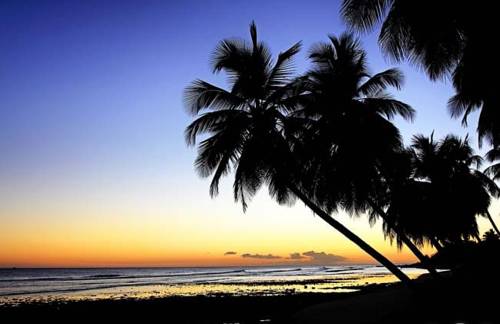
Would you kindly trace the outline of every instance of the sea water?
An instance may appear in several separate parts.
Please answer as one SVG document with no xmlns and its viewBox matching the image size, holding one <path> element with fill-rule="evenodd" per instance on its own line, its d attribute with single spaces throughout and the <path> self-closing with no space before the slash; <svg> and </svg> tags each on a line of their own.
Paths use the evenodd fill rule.
<svg viewBox="0 0 500 324">
<path fill-rule="evenodd" d="M 336 292 L 341 293 L 359 290 L 364 285 L 378 283 L 388 283 L 398 281 L 385 268 L 371 265 L 343 265 L 337 266 L 216 267 L 210 268 L 109 268 L 61 269 L 0 269 L 0 304 L 7 304 L 40 301 L 98 299 L 142 298 L 176 296 L 211 295 L 278 295 L 309 292 L 321 293 Z M 402 268 L 404 272 L 413 279 L 426 271 L 416 268 Z"/>
</svg>

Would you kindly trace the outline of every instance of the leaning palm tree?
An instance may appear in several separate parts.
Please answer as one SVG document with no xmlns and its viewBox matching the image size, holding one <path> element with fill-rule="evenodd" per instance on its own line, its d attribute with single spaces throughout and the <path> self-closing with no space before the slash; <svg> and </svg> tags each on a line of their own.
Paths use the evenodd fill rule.
<svg viewBox="0 0 500 324">
<path fill-rule="evenodd" d="M 330 36 L 330 43 L 320 43 L 314 46 L 310 54 L 314 66 L 303 81 L 306 90 L 302 97 L 302 105 L 293 115 L 307 120 L 305 130 L 301 135 L 302 145 L 295 145 L 295 151 L 302 146 L 301 152 L 297 155 L 302 158 L 303 171 L 302 182 L 309 195 L 329 213 L 336 211 L 339 207 L 349 211 L 351 215 L 359 215 L 367 211 L 371 213 L 372 224 L 377 217 L 385 218 L 385 213 L 380 196 L 386 193 L 389 161 L 394 159 L 403 146 L 398 129 L 389 119 L 397 115 L 409 120 L 413 119 L 414 111 L 410 106 L 391 97 L 386 90 L 390 85 L 399 89 L 404 78 L 398 69 L 390 69 L 371 76 L 368 70 L 365 55 L 358 40 L 351 34 L 344 34 L 339 37 Z M 431 272 L 435 273 L 428 263 L 427 259 L 405 235 L 399 237 Z"/>
<path fill-rule="evenodd" d="M 190 112 L 198 118 L 186 128 L 186 140 L 189 145 L 195 145 L 200 134 L 209 135 L 199 143 L 195 166 L 202 177 L 213 176 L 209 193 L 213 196 L 218 193 L 219 180 L 230 172 L 234 172 L 234 199 L 241 202 L 245 211 L 249 200 L 263 184 L 267 184 L 271 196 L 280 204 L 291 204 L 297 197 L 315 213 L 383 265 L 402 281 L 409 284 L 410 280 L 400 269 L 356 235 L 324 211 L 301 190 L 297 176 L 299 167 L 290 149 L 286 134 L 290 121 L 288 111 L 296 111 L 301 97 L 295 95 L 300 82 L 292 80 L 291 58 L 301 49 L 299 42 L 279 55 L 274 63 L 266 45 L 258 40 L 256 27 L 253 22 L 250 27 L 251 43 L 240 40 L 223 40 L 216 49 L 212 61 L 215 72 L 224 71 L 229 75 L 230 91 L 226 90 L 197 79 L 186 89 L 185 96 L 186 105 Z"/>
<path fill-rule="evenodd" d="M 454 117 L 464 116 L 462 120 L 466 125 L 469 114 L 476 110 L 480 110 L 478 125 L 479 144 L 484 138 L 494 145 L 500 145 L 500 110 L 498 106 L 500 102 L 496 82 L 492 82 L 491 75 L 499 75 L 500 69 L 496 61 L 496 43 L 491 41 L 491 32 L 496 30 L 497 12 L 495 2 L 485 1 L 477 5 L 471 5 L 466 1 L 444 0 L 440 1 L 372 0 L 344 0 L 341 10 L 343 16 L 348 25 L 360 31 L 367 31 L 382 22 L 378 41 L 382 49 L 389 57 L 398 61 L 407 60 L 422 67 L 433 80 L 444 77 L 452 78 L 456 93 L 449 101 L 450 114 Z"/>
<path fill-rule="evenodd" d="M 475 155 L 467 140 L 463 140 L 450 135 L 437 143 L 432 137 L 418 136 L 414 137 L 411 149 L 413 169 L 411 176 L 405 181 L 393 197 L 388 214 L 402 231 L 412 238 L 417 243 L 429 242 L 439 249 L 442 244 L 452 244 L 472 237 L 477 239 L 479 236 L 476 215 L 489 216 L 488 209 L 492 197 L 498 197 L 500 191 L 494 182 L 477 169 L 481 161 L 480 157 Z"/>
</svg>

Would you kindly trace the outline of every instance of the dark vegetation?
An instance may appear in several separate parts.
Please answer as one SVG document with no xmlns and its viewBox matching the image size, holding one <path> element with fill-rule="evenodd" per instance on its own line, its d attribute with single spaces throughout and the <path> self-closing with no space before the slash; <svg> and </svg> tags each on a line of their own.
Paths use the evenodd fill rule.
<svg viewBox="0 0 500 324">
<path fill-rule="evenodd" d="M 405 147 L 397 127 L 392 120 L 396 115 L 411 122 L 415 113 L 409 105 L 396 99 L 386 90 L 390 87 L 400 89 L 403 81 L 403 73 L 394 68 L 373 74 L 369 72 L 365 53 L 356 37 L 348 32 L 338 37 L 331 35 L 328 42 L 315 44 L 310 51 L 311 68 L 302 75 L 296 76 L 290 62 L 301 46 L 298 42 L 273 60 L 267 45 L 258 39 L 256 24 L 250 26 L 250 42 L 237 39 L 227 39 L 220 42 L 211 58 L 214 72 L 225 71 L 228 76 L 229 90 L 224 89 L 198 79 L 185 89 L 186 108 L 197 118 L 186 128 L 186 140 L 189 145 L 198 144 L 198 156 L 194 164 L 201 177 L 212 177 L 210 195 L 217 195 L 220 178 L 234 173 L 234 198 L 246 209 L 251 198 L 265 184 L 271 196 L 280 204 L 292 204 L 297 198 L 322 219 L 383 265 L 405 284 L 411 285 L 410 280 L 398 267 L 334 218 L 335 211 L 344 210 L 353 216 L 368 215 L 369 224 L 382 221 L 385 236 L 400 247 L 407 246 L 434 277 L 438 277 L 435 268 L 419 248 L 428 243 L 438 250 L 474 239 L 479 240 L 477 217 L 485 217 L 498 230 L 488 210 L 492 199 L 500 196 L 500 190 L 495 182 L 496 165 L 482 170 L 484 159 L 475 153 L 468 139 L 449 135 L 437 141 L 433 136 L 415 135 L 410 146 Z M 491 162 L 498 158 L 495 148 L 486 156 Z M 493 145 L 495 138 L 488 136 Z"/>
<path fill-rule="evenodd" d="M 495 64 L 497 51 L 490 37 L 496 26 L 494 2 L 471 3 L 466 1 L 343 0 L 341 14 L 351 31 L 338 36 L 330 35 L 328 42 L 315 44 L 309 51 L 310 69 L 298 76 L 292 68 L 292 58 L 301 48 L 299 42 L 273 59 L 267 46 L 258 38 L 255 23 L 250 26 L 250 42 L 238 39 L 224 39 L 217 47 L 212 57 L 213 71 L 228 74 L 228 90 L 197 80 L 185 90 L 186 106 L 195 119 L 185 130 L 188 145 L 198 145 L 198 156 L 194 165 L 202 177 L 212 177 L 209 194 L 217 196 L 219 179 L 234 173 L 234 198 L 246 208 L 251 197 L 263 186 L 267 186 L 271 197 L 281 204 L 292 204 L 298 199 L 326 222 L 384 266 L 413 291 L 408 305 L 382 319 L 371 322 L 400 322 L 402 313 L 411 314 L 410 321 L 431 323 L 433 314 L 437 321 L 486 320 L 497 318 L 489 295 L 498 292 L 497 262 L 500 250 L 498 238 L 500 233 L 489 210 L 491 201 L 500 196 L 500 190 L 495 181 L 500 178 L 500 98 L 497 90 L 499 65 Z M 423 70 L 432 83 L 450 79 L 456 93 L 449 99 L 448 109 L 452 118 L 460 117 L 464 126 L 472 113 L 478 112 L 477 135 L 480 149 L 486 144 L 489 149 L 484 158 L 475 153 L 468 137 L 460 138 L 452 134 L 436 140 L 433 135 L 414 135 L 410 145 L 405 145 L 393 120 L 396 116 L 411 122 L 416 114 L 411 106 L 394 98 L 387 90 L 402 88 L 403 74 L 395 68 L 375 73 L 369 71 L 366 55 L 354 33 L 362 34 L 373 29 L 378 31 L 381 51 L 394 62 L 408 62 Z M 432 279 L 414 283 L 390 261 L 335 219 L 335 213 L 340 209 L 354 216 L 367 215 L 369 223 L 382 222 L 385 236 L 399 247 L 407 246 L 419 260 L 419 265 L 429 270 Z M 492 228 L 481 241 L 477 220 L 481 217 L 487 218 Z M 434 247 L 438 252 L 430 258 L 419 251 L 425 244 Z M 440 266 L 452 269 L 446 276 L 435 272 Z"/>
</svg>

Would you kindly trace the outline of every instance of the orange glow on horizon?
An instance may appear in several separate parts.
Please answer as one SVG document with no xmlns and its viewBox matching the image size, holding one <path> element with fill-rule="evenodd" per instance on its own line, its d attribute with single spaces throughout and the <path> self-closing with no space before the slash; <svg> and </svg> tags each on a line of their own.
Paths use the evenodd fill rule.
<svg viewBox="0 0 500 324">
<path fill-rule="evenodd" d="M 341 263 L 356 264 L 375 264 L 374 260 L 357 247 L 300 205 L 290 208 L 261 202 L 258 208 L 251 209 L 243 215 L 239 206 L 229 205 L 231 209 L 217 209 L 215 201 L 210 208 L 215 215 L 205 215 L 204 211 L 187 210 L 188 214 L 147 213 L 115 212 L 119 217 L 103 217 L 102 213 L 88 212 L 69 217 L 64 214 L 42 214 L 28 223 L 19 221 L 22 217 L 4 218 L 0 232 L 0 267 L 133 267 L 246 266 L 288 264 L 306 264 L 305 259 L 291 260 L 289 254 L 309 251 L 322 252 L 347 258 Z M 409 264 L 417 261 L 407 250 L 399 251 L 385 240 L 378 225 L 371 228 L 363 218 L 352 218 L 340 214 L 334 216 L 396 264 Z M 245 253 L 256 255 L 273 255 L 281 258 L 271 259 L 242 258 Z M 489 228 L 486 220 L 480 220 L 482 231 Z M 424 248 L 423 252 L 429 255 L 433 253 L 433 248 Z M 236 251 L 236 255 L 224 256 L 226 251 Z"/>
</svg>

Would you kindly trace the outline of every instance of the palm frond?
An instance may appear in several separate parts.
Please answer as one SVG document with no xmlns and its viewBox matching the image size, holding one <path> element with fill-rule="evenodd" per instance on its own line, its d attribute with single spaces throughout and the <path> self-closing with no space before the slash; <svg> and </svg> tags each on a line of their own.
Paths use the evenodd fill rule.
<svg viewBox="0 0 500 324">
<path fill-rule="evenodd" d="M 376 98 L 365 98 L 361 100 L 370 107 L 373 107 L 374 110 L 390 119 L 394 118 L 395 116 L 399 116 L 409 121 L 413 121 L 415 114 L 415 110 L 409 105 L 403 102 L 394 99 L 388 95 Z"/>
<path fill-rule="evenodd" d="M 225 109 L 235 109 L 241 107 L 245 104 L 245 100 L 238 96 L 223 89 L 204 81 L 198 79 L 185 89 L 184 94 L 184 104 L 188 112 L 193 115 L 196 115 L 204 109 L 216 109 L 220 110 Z"/>
<path fill-rule="evenodd" d="M 238 139 L 235 135 L 236 140 L 227 139 L 230 132 L 226 134 L 220 133 L 212 136 L 200 142 L 198 148 L 198 154 L 194 164 L 196 170 L 201 177 L 206 178 L 213 174 L 217 169 L 221 161 L 225 159 L 226 155 L 235 156 L 235 158 L 239 148 L 237 141 Z"/>
<path fill-rule="evenodd" d="M 500 189 L 498 186 L 495 181 L 490 178 L 484 173 L 478 170 L 473 170 L 473 174 L 481 183 L 483 187 L 487 190 L 490 195 L 496 198 L 500 197 Z"/>
<path fill-rule="evenodd" d="M 494 180 L 499 180 L 500 178 L 500 163 L 495 163 L 497 164 L 494 164 L 485 169 L 484 173 L 490 177 Z"/>
<path fill-rule="evenodd" d="M 388 6 L 389 6 L 392 1 L 388 0 L 343 0 L 341 7 L 341 13 L 342 17 L 349 27 L 364 32 L 370 30 L 376 23 L 380 22 L 384 15 Z"/>
<path fill-rule="evenodd" d="M 270 89 L 274 89 L 287 83 L 291 78 L 295 70 L 291 61 L 293 57 L 300 51 L 301 47 L 301 42 L 298 42 L 291 47 L 287 50 L 279 54 L 276 62 L 270 73 L 266 86 L 266 87 Z"/>
<path fill-rule="evenodd" d="M 500 146 L 500 111 L 498 108 L 498 103 L 500 102 L 497 97 L 493 98 L 490 102 L 489 98 L 483 102 L 479 116 L 477 128 L 478 137 L 478 141 L 479 147 L 482 147 L 483 140 L 486 139 L 493 147 Z"/>
<path fill-rule="evenodd" d="M 470 113 L 476 110 L 480 107 L 481 103 L 479 102 L 473 102 L 462 93 L 457 93 L 451 97 L 448 101 L 448 110 L 452 118 L 457 118 L 462 116 L 462 124 L 467 127 L 467 120 Z"/>
<path fill-rule="evenodd" d="M 185 139 L 188 146 L 196 145 L 197 136 L 201 134 L 218 131 L 225 125 L 231 123 L 235 123 L 242 122 L 242 119 L 249 117 L 245 111 L 237 110 L 220 110 L 206 113 L 201 115 L 188 126 L 185 131 Z"/>
<path fill-rule="evenodd" d="M 245 144 L 238 160 L 237 159 L 233 185 L 234 198 L 236 202 L 241 202 L 243 211 L 247 210 L 249 200 L 254 196 L 263 183 L 263 179 L 265 179 L 265 170 L 263 170 L 263 164 L 260 158 L 262 153 L 259 150 L 260 145 L 253 139 L 248 139 Z"/>
<path fill-rule="evenodd" d="M 240 39 L 225 39 L 219 43 L 212 54 L 211 63 L 214 73 L 224 70 L 231 75 L 241 73 L 245 68 L 245 62 L 247 62 L 252 53 L 251 49 L 245 41 Z"/>
<path fill-rule="evenodd" d="M 186 131 L 186 137 L 196 139 L 196 134 L 198 134 L 203 130 L 207 130 L 211 132 L 211 136 L 200 142 L 198 146 L 198 154 L 195 163 L 195 167 L 201 177 L 207 177 L 214 173 L 220 165 L 223 165 L 230 160 L 235 160 L 240 154 L 242 145 L 244 144 L 248 131 L 248 117 L 245 113 L 239 114 L 230 111 L 226 116 L 221 116 L 222 112 L 218 114 L 207 114 L 207 116 L 202 116 L 202 121 L 199 122 L 195 121 L 193 126 Z M 223 174 L 226 168 L 222 166 L 219 172 Z"/>
<path fill-rule="evenodd" d="M 218 165 L 213 174 L 212 180 L 210 184 L 209 191 L 210 196 L 213 197 L 217 196 L 219 192 L 219 183 L 221 178 L 229 173 L 231 169 L 231 165 L 230 163 L 236 159 L 236 155 L 226 154 L 222 156 L 222 157 L 219 161 Z"/>
<path fill-rule="evenodd" d="M 485 156 L 488 161 L 493 162 L 497 160 L 500 160 L 500 147 L 495 147 L 486 153 L 486 156 Z"/>
<path fill-rule="evenodd" d="M 252 21 L 250 25 L 250 33 L 253 46 L 254 49 L 258 47 L 257 30 L 256 24 L 255 21 Z"/>
<path fill-rule="evenodd" d="M 330 44 L 324 42 L 314 43 L 309 52 L 308 58 L 314 63 L 319 64 L 323 64 L 327 66 L 331 66 L 333 59 L 334 61 L 337 57 L 336 49 Z"/>
<path fill-rule="evenodd" d="M 408 25 L 399 13 L 397 8 L 391 7 L 382 25 L 378 40 L 378 41 L 383 53 L 395 61 L 399 62 L 409 57 L 408 48 L 410 46 L 411 36 Z"/>
<path fill-rule="evenodd" d="M 402 86 L 404 79 L 402 72 L 398 69 L 394 68 L 376 74 L 370 78 L 364 83 L 359 87 L 358 92 L 362 95 L 366 96 L 370 96 L 381 92 L 385 90 L 388 86 L 394 87 L 399 90 Z"/>
</svg>

